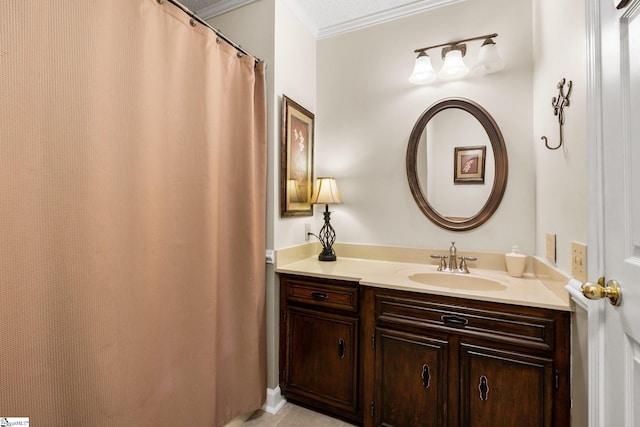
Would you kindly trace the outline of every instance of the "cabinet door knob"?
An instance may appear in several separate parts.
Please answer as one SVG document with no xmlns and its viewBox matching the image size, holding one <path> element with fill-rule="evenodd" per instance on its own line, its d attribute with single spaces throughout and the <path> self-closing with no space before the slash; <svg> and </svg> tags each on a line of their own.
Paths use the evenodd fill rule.
<svg viewBox="0 0 640 427">
<path fill-rule="evenodd" d="M 340 338 L 338 342 L 338 355 L 340 359 L 341 359 L 345 357 L 345 353 L 346 351 L 344 339 Z"/>
<path fill-rule="evenodd" d="M 424 388 L 429 388 L 430 384 L 430 376 L 429 367 L 427 364 L 423 364 L 422 369 L 421 375 L 422 383 Z"/>
</svg>

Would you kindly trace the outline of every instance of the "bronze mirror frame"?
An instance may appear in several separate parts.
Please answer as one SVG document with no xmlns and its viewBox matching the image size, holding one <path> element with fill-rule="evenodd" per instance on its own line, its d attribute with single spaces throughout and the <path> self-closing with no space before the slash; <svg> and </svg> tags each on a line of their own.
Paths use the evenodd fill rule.
<svg viewBox="0 0 640 427">
<path fill-rule="evenodd" d="M 443 228 L 454 231 L 465 231 L 474 229 L 485 223 L 496 211 L 503 197 L 506 188 L 508 173 L 508 163 L 506 146 L 501 131 L 492 116 L 482 107 L 473 101 L 463 98 L 446 98 L 431 105 L 420 117 L 411 132 L 407 148 L 406 165 L 407 176 L 411 193 L 422 212 L 433 222 Z M 480 210 L 472 216 L 461 220 L 446 218 L 436 211 L 426 198 L 418 179 L 417 158 L 417 153 L 422 134 L 427 124 L 437 113 L 450 108 L 456 108 L 467 112 L 479 121 L 488 135 L 494 155 L 495 171 L 492 188 L 487 200 Z"/>
</svg>

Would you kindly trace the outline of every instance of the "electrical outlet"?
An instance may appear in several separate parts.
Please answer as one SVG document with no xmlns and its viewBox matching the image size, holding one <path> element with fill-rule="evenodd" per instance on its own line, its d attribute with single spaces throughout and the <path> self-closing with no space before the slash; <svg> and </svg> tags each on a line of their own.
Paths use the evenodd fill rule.
<svg viewBox="0 0 640 427">
<path fill-rule="evenodd" d="M 307 241 L 307 243 L 310 239 L 311 227 L 309 223 L 306 223 L 304 224 L 305 228 L 305 241 Z"/>
<path fill-rule="evenodd" d="M 556 263 L 557 258 L 556 257 L 556 235 L 551 233 L 547 233 L 546 236 L 546 257 L 550 262 L 555 263 Z"/>
<path fill-rule="evenodd" d="M 573 277 L 577 280 L 583 282 L 587 282 L 587 247 L 585 244 L 577 242 L 572 242 L 571 249 L 571 272 Z"/>
</svg>

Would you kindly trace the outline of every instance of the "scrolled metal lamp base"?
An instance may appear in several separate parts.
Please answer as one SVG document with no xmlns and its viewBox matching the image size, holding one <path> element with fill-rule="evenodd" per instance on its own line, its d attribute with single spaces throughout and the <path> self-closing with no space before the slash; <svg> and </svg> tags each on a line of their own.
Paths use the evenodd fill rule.
<svg viewBox="0 0 640 427">
<path fill-rule="evenodd" d="M 325 205 L 324 220 L 324 224 L 319 233 L 317 237 L 319 240 L 323 248 L 322 252 L 318 256 L 319 261 L 336 261 L 336 255 L 334 250 L 332 247 L 335 241 L 336 235 L 335 231 L 330 223 L 330 215 L 331 213 L 328 209 L 328 204 Z"/>
</svg>

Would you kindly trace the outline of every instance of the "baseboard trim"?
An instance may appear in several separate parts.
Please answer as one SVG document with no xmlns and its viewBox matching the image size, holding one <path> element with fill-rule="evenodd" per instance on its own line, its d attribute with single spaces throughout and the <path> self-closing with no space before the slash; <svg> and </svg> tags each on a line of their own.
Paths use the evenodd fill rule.
<svg viewBox="0 0 640 427">
<path fill-rule="evenodd" d="M 274 389 L 267 388 L 267 392 L 266 399 L 265 403 L 261 409 L 266 412 L 270 414 L 277 414 L 279 410 L 283 407 L 287 400 L 282 396 L 280 387 L 278 386 Z"/>
</svg>

